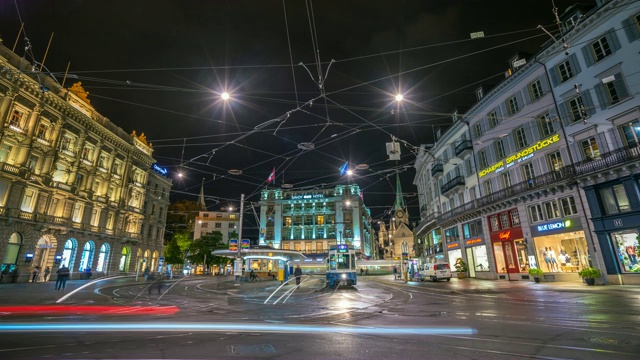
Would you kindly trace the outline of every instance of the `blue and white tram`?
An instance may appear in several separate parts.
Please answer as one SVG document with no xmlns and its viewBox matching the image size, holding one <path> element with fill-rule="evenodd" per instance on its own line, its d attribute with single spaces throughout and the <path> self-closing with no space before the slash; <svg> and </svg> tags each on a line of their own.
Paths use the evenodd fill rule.
<svg viewBox="0 0 640 360">
<path fill-rule="evenodd" d="M 326 279 L 329 287 L 334 287 L 342 285 L 353 286 L 357 284 L 356 254 L 354 248 L 346 244 L 331 245 L 330 247 L 326 261 Z"/>
</svg>

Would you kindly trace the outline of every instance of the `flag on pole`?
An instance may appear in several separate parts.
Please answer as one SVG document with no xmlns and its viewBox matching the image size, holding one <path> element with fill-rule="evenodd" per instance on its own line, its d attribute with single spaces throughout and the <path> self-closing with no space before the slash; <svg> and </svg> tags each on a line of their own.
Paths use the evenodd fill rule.
<svg viewBox="0 0 640 360">
<path fill-rule="evenodd" d="M 267 180 L 267 183 L 270 183 L 274 181 L 275 179 L 275 166 L 272 171 Z"/>
<path fill-rule="evenodd" d="M 342 166 L 341 166 L 339 170 L 340 170 L 340 175 L 343 176 L 345 175 L 348 170 L 348 162 L 347 162 Z"/>
</svg>

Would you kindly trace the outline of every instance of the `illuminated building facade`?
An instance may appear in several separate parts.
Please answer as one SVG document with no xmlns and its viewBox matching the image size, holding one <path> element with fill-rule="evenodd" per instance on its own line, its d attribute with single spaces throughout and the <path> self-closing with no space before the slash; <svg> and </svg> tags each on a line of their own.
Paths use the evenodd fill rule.
<svg viewBox="0 0 640 360">
<path fill-rule="evenodd" d="M 21 58 L 0 43 L 0 251 L 1 271 L 15 275 L 16 282 L 29 282 L 29 275 L 38 265 L 42 271 L 47 267 L 51 268 L 53 280 L 59 265 L 69 266 L 72 278 L 82 278 L 89 268 L 94 276 L 134 271 L 140 259 L 136 254 L 153 253 L 162 254 L 162 237 L 157 235 L 158 227 L 162 228 L 166 209 L 155 222 L 150 218 L 146 229 L 152 229 L 150 238 L 144 235 L 145 217 L 143 206 L 148 194 L 149 169 L 155 161 L 152 156 L 153 150 L 144 135 L 128 134 L 94 109 L 79 82 L 66 90 L 44 73 L 34 74 L 30 68 L 18 68 Z M 170 182 L 161 181 L 168 194 Z M 166 196 L 158 201 L 166 204 Z M 5 282 L 14 277 L 5 277 Z"/>
<path fill-rule="evenodd" d="M 351 244 L 361 256 L 371 257 L 376 250 L 373 238 L 370 210 L 364 204 L 362 192 L 357 185 L 339 185 L 331 189 L 296 190 L 267 189 L 262 191 L 260 202 L 260 244 L 270 245 L 278 249 L 296 250 L 306 254 L 323 254 L 328 252 L 329 246 L 339 244 Z"/>
</svg>

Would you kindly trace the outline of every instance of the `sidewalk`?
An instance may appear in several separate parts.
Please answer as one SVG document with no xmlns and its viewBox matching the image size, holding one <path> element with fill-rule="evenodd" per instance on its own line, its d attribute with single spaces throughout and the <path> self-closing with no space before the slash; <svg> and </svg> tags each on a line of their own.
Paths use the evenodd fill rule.
<svg viewBox="0 0 640 360">
<path fill-rule="evenodd" d="M 613 295 L 618 295 L 622 294 L 629 295 L 631 294 L 640 296 L 640 286 L 636 285 L 599 285 L 589 286 L 578 281 L 572 282 L 546 282 L 536 283 L 532 281 L 516 281 L 494 280 L 487 280 L 472 278 L 465 278 L 459 279 L 454 277 L 449 283 L 443 281 L 435 283 L 429 281 L 419 282 L 410 281 L 405 284 L 411 286 L 425 287 L 435 291 L 464 294 L 494 294 L 513 293 L 525 290 L 532 291 L 550 291 L 580 293 L 605 293 Z M 372 280 L 393 283 L 405 283 L 401 280 L 394 280 L 393 275 L 385 275 L 381 276 L 369 277 Z"/>
</svg>

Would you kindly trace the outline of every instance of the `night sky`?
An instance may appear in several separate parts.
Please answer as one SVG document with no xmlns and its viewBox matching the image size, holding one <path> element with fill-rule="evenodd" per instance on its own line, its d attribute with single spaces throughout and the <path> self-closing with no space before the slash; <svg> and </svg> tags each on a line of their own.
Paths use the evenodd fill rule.
<svg viewBox="0 0 640 360">
<path fill-rule="evenodd" d="M 550 33 L 555 31 L 552 0 L 384 1 L 243 1 L 217 1 L 0 0 L 0 35 L 5 46 L 13 49 L 22 21 L 25 29 L 17 43 L 16 53 L 24 55 L 25 36 L 29 39 L 35 61 L 42 62 L 51 34 L 55 33 L 43 66 L 62 83 L 66 67 L 71 62 L 65 88 L 80 80 L 96 110 L 126 131 L 144 132 L 153 144 L 158 165 L 167 167 L 174 180 L 172 201 L 184 198 L 196 201 L 203 178 L 209 211 L 238 204 L 242 192 L 249 202 L 257 202 L 271 170 L 276 167 L 276 185 L 291 183 L 296 190 L 356 182 L 364 191 L 364 199 L 375 220 L 387 219 L 395 198 L 395 174 L 399 171 L 412 222 L 419 222 L 418 202 L 413 185 L 415 150 L 420 144 L 433 143 L 437 128 L 445 129 L 456 107 L 461 114 L 475 103 L 474 92 L 480 84 L 496 84 L 504 78 L 508 58 L 518 51 L 535 53 L 549 37 L 536 27 L 542 24 Z M 394 136 L 402 141 L 402 160 L 388 161 L 385 146 Z M 338 168 L 348 161 L 351 168 L 363 163 L 371 168 L 356 173 L 351 180 L 339 175 Z M 573 1 L 554 1 L 561 14 Z M 313 150 L 300 150 L 298 144 L 308 142 L 316 146 Z M 484 31 L 485 38 L 470 40 L 470 33 Z M 318 85 L 319 73 L 327 74 L 322 91 Z M 395 93 L 402 93 L 406 99 L 398 105 L 394 100 Z M 248 214 L 247 232 L 256 224 L 253 216 Z M 232 96 L 226 103 L 219 98 L 225 90 Z M 230 169 L 242 170 L 242 175 L 228 175 Z M 175 176 L 182 169 L 186 176 L 180 179 Z"/>
</svg>

